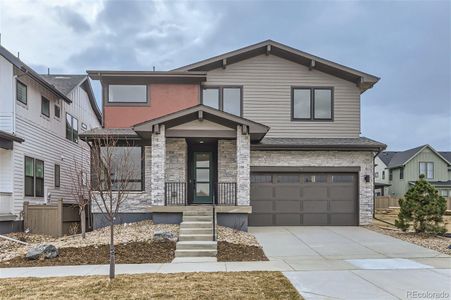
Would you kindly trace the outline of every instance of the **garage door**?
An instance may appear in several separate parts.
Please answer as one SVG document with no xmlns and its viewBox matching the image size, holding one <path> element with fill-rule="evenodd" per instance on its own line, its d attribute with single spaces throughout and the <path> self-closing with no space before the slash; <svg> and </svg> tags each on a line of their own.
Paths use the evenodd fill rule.
<svg viewBox="0 0 451 300">
<path fill-rule="evenodd" d="M 304 225 L 358 225 L 358 212 L 357 173 L 251 173 L 251 199 L 252 213 L 249 218 L 249 226 Z"/>
</svg>

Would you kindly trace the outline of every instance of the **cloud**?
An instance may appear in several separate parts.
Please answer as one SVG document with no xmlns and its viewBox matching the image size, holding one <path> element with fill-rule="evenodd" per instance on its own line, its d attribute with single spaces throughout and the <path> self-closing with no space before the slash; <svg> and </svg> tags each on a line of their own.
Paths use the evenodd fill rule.
<svg viewBox="0 0 451 300">
<path fill-rule="evenodd" d="M 64 23 L 75 32 L 82 33 L 87 31 L 91 29 L 91 28 L 90 24 L 86 21 L 82 15 L 71 9 L 66 7 L 59 7 L 55 8 L 56 13 L 59 18 L 60 21 Z"/>
</svg>

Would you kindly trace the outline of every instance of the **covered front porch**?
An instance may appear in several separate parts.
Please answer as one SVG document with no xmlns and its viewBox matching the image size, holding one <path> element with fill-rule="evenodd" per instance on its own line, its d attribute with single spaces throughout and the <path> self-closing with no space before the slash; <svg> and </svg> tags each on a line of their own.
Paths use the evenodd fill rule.
<svg viewBox="0 0 451 300">
<path fill-rule="evenodd" d="M 150 180 L 150 190 L 153 207 L 158 206 L 214 205 L 221 206 L 249 206 L 250 200 L 250 145 L 252 140 L 260 140 L 268 130 L 266 126 L 229 114 L 207 107 L 200 105 L 195 107 L 136 125 L 133 130 L 145 139 L 149 138 L 151 142 L 149 157 L 150 167 L 146 176 L 146 180 Z"/>
</svg>

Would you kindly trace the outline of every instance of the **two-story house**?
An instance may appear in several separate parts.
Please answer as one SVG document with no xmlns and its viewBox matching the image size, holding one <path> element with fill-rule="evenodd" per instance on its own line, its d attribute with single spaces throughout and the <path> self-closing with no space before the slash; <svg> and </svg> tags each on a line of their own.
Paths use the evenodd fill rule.
<svg viewBox="0 0 451 300">
<path fill-rule="evenodd" d="M 389 189 L 390 183 L 388 174 L 389 172 L 387 167 L 391 159 L 397 152 L 391 151 L 384 151 L 379 154 L 375 159 L 374 164 L 375 171 L 374 175 L 375 179 L 375 196 L 382 196 L 389 195 Z"/>
<path fill-rule="evenodd" d="M 23 209 L 23 202 L 44 203 L 61 199 L 65 202 L 73 202 L 73 174 L 75 165 L 85 165 L 89 171 L 90 147 L 78 138 L 79 133 L 101 126 L 101 114 L 97 107 L 88 77 L 84 75 L 40 75 L 0 45 L 0 233 L 14 231 L 20 229 L 20 214 Z"/>
<path fill-rule="evenodd" d="M 387 176 L 389 186 L 387 195 L 402 197 L 415 182 L 422 173 L 426 180 L 436 187 L 440 195 L 447 197 L 451 197 L 451 152 L 437 151 L 429 145 L 424 145 L 403 151 L 384 151 L 377 156 L 386 166 L 384 170 Z"/>
<path fill-rule="evenodd" d="M 136 173 L 130 193 L 120 212 L 121 222 L 150 219 L 157 223 L 179 223 L 187 206 L 215 204 L 218 224 L 245 229 L 248 224 L 254 226 L 277 225 L 350 225 L 369 224 L 372 219 L 374 183 L 374 159 L 377 153 L 384 149 L 386 145 L 361 136 L 360 96 L 378 81 L 378 77 L 333 62 L 269 40 L 169 71 L 122 71 L 92 70 L 87 72 L 92 79 L 102 81 L 104 127 L 85 132 L 81 137 L 87 141 L 103 136 L 111 136 L 133 142 L 134 157 L 141 170 Z M 99 211 L 94 208 L 94 226 L 102 226 Z"/>
</svg>

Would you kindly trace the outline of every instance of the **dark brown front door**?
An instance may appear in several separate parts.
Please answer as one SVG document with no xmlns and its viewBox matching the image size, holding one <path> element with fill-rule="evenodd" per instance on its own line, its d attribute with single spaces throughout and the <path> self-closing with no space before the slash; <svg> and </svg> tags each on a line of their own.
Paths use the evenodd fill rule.
<svg viewBox="0 0 451 300">
<path fill-rule="evenodd" d="M 252 213 L 249 218 L 249 226 L 306 225 L 358 225 L 358 213 L 357 174 L 353 173 L 251 173 L 251 199 Z"/>
</svg>

